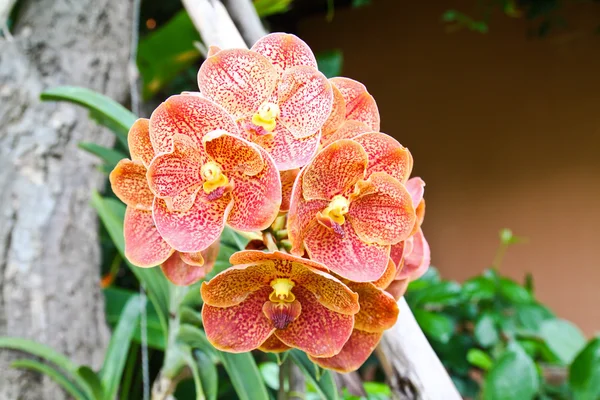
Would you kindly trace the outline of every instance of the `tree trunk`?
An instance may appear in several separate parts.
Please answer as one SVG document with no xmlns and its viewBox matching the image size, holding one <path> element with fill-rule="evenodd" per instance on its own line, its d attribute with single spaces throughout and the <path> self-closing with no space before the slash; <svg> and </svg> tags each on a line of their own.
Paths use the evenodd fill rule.
<svg viewBox="0 0 600 400">
<path fill-rule="evenodd" d="M 89 120 L 85 111 L 69 104 L 41 103 L 38 95 L 46 88 L 58 85 L 80 85 L 99 91 L 117 100 L 125 100 L 127 95 L 127 63 L 130 29 L 130 4 L 126 0 L 31 0 L 22 2 L 13 41 L 0 40 L 0 335 L 27 337 L 46 344 L 81 364 L 89 364 L 96 368 L 100 367 L 109 335 L 104 318 L 104 304 L 99 285 L 99 251 L 96 214 L 89 204 L 91 191 L 99 188 L 106 178 L 93 168 L 97 161 L 77 148 L 79 141 L 90 141 L 107 145 L 113 142 L 112 135 Z M 62 399 L 67 397 L 48 379 L 9 368 L 10 361 L 22 356 L 0 349 L 0 399 Z"/>
</svg>

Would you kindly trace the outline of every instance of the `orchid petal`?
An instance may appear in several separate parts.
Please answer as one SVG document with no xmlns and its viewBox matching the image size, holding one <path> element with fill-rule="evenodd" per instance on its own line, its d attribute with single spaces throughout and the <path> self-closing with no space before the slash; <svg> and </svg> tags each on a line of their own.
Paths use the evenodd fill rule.
<svg viewBox="0 0 600 400">
<path fill-rule="evenodd" d="M 377 132 L 372 132 L 358 135 L 353 140 L 361 144 L 368 156 L 369 161 L 367 171 L 367 176 L 377 172 L 384 172 L 395 178 L 402 183 L 406 183 L 411 173 L 413 162 L 412 156 L 408 149 L 404 147 L 389 135 Z"/>
<path fill-rule="evenodd" d="M 354 371 L 360 368 L 373 352 L 381 339 L 383 333 L 370 333 L 354 329 L 351 336 L 338 354 L 332 357 L 324 358 L 309 357 L 314 363 L 324 368 L 336 371 L 342 373 L 346 373 Z"/>
<path fill-rule="evenodd" d="M 280 212 L 286 212 L 289 210 L 293 187 L 295 181 L 300 171 L 299 169 L 291 169 L 293 170 L 280 171 L 280 178 L 282 185 L 282 203 L 280 208 Z"/>
<path fill-rule="evenodd" d="M 146 169 L 142 163 L 138 161 L 133 161 L 126 159 L 122 159 L 117 165 L 110 174 L 109 178 L 113 192 L 122 201 L 129 206 L 135 208 L 148 211 L 152 209 L 152 203 L 154 195 L 150 190 L 146 178 Z"/>
<path fill-rule="evenodd" d="M 125 214 L 124 223 L 125 255 L 129 262 L 139 267 L 153 267 L 159 265 L 169 258 L 174 251 L 160 235 L 154 223 L 151 212 L 139 210 L 132 207 L 127 207 Z"/>
<path fill-rule="evenodd" d="M 183 253 L 175 252 L 166 261 L 162 263 L 161 268 L 165 276 L 169 281 L 178 286 L 189 286 L 205 277 L 210 270 L 209 266 L 201 265 L 203 266 L 191 265 L 186 263 L 181 256 Z"/>
<path fill-rule="evenodd" d="M 392 327 L 396 322 L 399 312 L 398 305 L 393 297 L 373 284 L 368 282 L 361 283 L 351 282 L 347 284 L 359 297 L 360 310 L 355 316 L 355 328 L 367 332 L 382 332 Z"/>
<path fill-rule="evenodd" d="M 286 351 L 290 349 L 290 347 L 286 345 L 278 339 L 276 335 L 272 334 L 258 349 L 264 352 L 279 353 Z"/>
<path fill-rule="evenodd" d="M 149 135 L 149 119 L 141 118 L 134 122 L 129 131 L 127 139 L 128 139 L 128 144 L 132 160 L 142 162 L 146 169 L 155 155 Z"/>
<path fill-rule="evenodd" d="M 323 134 L 322 140 L 324 141 L 343 124 L 346 119 L 346 110 L 345 101 L 343 96 L 340 90 L 334 85 L 332 85 L 333 97 L 332 111 L 322 128 Z"/>
<path fill-rule="evenodd" d="M 226 175 L 228 171 L 240 172 L 246 175 L 251 176 L 257 175 L 263 170 L 265 163 L 258 148 L 240 137 L 232 135 L 224 131 L 213 131 L 204 137 L 204 146 L 207 154 L 222 167 Z"/>
<path fill-rule="evenodd" d="M 408 279 L 411 281 L 415 280 L 422 276 L 427 270 L 431 262 L 431 254 L 429 245 L 421 229 L 419 229 L 416 234 L 409 239 L 413 243 L 411 252 L 404 256 L 404 268 L 398 275 L 397 279 Z"/>
<path fill-rule="evenodd" d="M 377 280 L 372 282 L 375 286 L 381 289 L 387 288 L 392 281 L 396 278 L 397 273 L 397 269 L 396 264 L 392 261 L 391 254 L 389 259 L 387 267 L 383 275 Z M 392 250 L 394 247 L 392 245 Z"/>
<path fill-rule="evenodd" d="M 365 86 L 360 82 L 347 78 L 337 77 L 330 79 L 330 82 L 338 88 L 344 98 L 346 106 L 346 119 L 359 121 L 364 123 L 371 128 L 372 131 L 380 131 L 380 117 L 376 102 L 373 97 L 367 91 Z"/>
<path fill-rule="evenodd" d="M 251 50 L 261 54 L 270 60 L 273 65 L 281 72 L 295 66 L 304 65 L 317 68 L 317 63 L 314 55 L 309 46 L 295 35 L 283 33 L 271 33 L 261 38 L 252 46 Z"/>
</svg>

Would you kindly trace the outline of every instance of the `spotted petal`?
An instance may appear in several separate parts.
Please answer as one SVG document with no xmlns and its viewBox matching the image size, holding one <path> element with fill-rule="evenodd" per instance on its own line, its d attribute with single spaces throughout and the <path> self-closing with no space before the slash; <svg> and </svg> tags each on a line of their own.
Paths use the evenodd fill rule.
<svg viewBox="0 0 600 400">
<path fill-rule="evenodd" d="M 300 168 L 307 164 L 316 153 L 320 142 L 320 131 L 308 136 L 301 138 L 297 138 L 286 128 L 281 124 L 277 124 L 272 134 L 263 135 L 259 135 L 248 132 L 249 139 L 266 150 L 272 157 L 278 170 L 283 171 L 293 169 Z"/>
<path fill-rule="evenodd" d="M 341 235 L 333 230 L 319 223 L 307 231 L 304 242 L 311 259 L 324 264 L 331 270 L 344 278 L 357 282 L 374 281 L 380 278 L 386 270 L 390 249 L 390 245 L 367 244 L 361 241 L 351 227 L 344 224 L 344 235 Z"/>
<path fill-rule="evenodd" d="M 203 326 L 208 340 L 218 350 L 236 353 L 251 351 L 262 345 L 271 335 L 275 330 L 271 322 L 262 311 L 263 306 L 272 290 L 269 286 L 254 292 L 242 302 L 234 306 L 223 308 L 217 307 L 204 303 L 202 311 Z"/>
<path fill-rule="evenodd" d="M 146 169 L 142 163 L 138 161 L 133 161 L 126 159 L 122 159 L 113 170 L 109 177 L 112 189 L 119 199 L 129 206 L 135 208 L 142 210 L 151 210 L 154 195 L 150 190 L 146 178 Z"/>
<path fill-rule="evenodd" d="M 323 133 L 322 142 L 326 141 L 332 133 L 336 131 L 344 122 L 346 119 L 345 115 L 346 111 L 345 101 L 343 96 L 340 90 L 334 85 L 332 85 L 333 99 L 332 109 L 331 113 L 322 128 Z M 328 144 L 332 141 L 328 141 L 327 145 Z"/>
<path fill-rule="evenodd" d="M 389 293 L 393 296 L 396 301 L 398 301 L 405 293 L 408 287 L 409 283 L 409 279 L 404 279 L 402 280 L 394 280 L 386 290 Z"/>
<path fill-rule="evenodd" d="M 337 77 L 329 80 L 338 88 L 344 98 L 346 106 L 346 119 L 359 121 L 364 123 L 371 128 L 372 131 L 380 131 L 380 118 L 378 109 L 374 98 L 367 91 L 365 86 L 359 82 L 348 78 Z"/>
<path fill-rule="evenodd" d="M 375 286 L 381 289 L 387 288 L 392 281 L 396 278 L 397 274 L 397 269 L 396 265 L 392 259 L 390 253 L 390 258 L 386 269 L 383 275 L 377 280 L 372 282 Z M 394 247 L 392 246 L 392 252 Z"/>
<path fill-rule="evenodd" d="M 369 160 L 367 171 L 367 176 L 377 172 L 384 172 L 395 178 L 402 183 L 406 183 L 411 173 L 413 162 L 412 156 L 408 149 L 403 146 L 390 136 L 382 133 L 374 132 L 359 135 L 352 139 L 361 144 L 367 153 Z"/>
<path fill-rule="evenodd" d="M 159 232 L 168 243 L 177 250 L 183 252 L 198 252 L 207 248 L 218 239 L 224 227 L 226 219 L 232 207 L 232 198 L 230 192 L 217 199 L 209 200 L 204 192 L 200 191 L 196 197 L 195 202 L 189 210 L 184 212 L 170 211 L 163 199 L 155 198 L 153 209 L 153 216 Z"/>
<path fill-rule="evenodd" d="M 277 89 L 277 96 L 280 113 L 277 123 L 282 123 L 297 139 L 312 135 L 321 129 L 332 111 L 333 94 L 330 83 L 324 75 L 314 68 L 306 66 L 296 66 L 285 71 Z"/>
<path fill-rule="evenodd" d="M 399 181 L 384 173 L 376 172 L 370 176 L 367 181 L 360 181 L 357 185 L 358 190 L 357 197 L 351 201 L 347 217 L 360 239 L 367 243 L 376 243 L 384 245 L 393 244 L 408 238 L 416 222 L 416 216 L 410 195 L 404 186 Z"/>
<path fill-rule="evenodd" d="M 279 71 L 282 72 L 294 66 L 305 65 L 317 68 L 317 63 L 314 55 L 309 46 L 295 35 L 283 33 L 271 33 L 258 40 L 250 49 L 261 54 L 270 60 L 272 64 L 276 66 Z"/>
<path fill-rule="evenodd" d="M 393 297 L 371 283 L 367 282 L 362 283 L 350 282 L 348 286 L 359 295 L 360 310 L 355 316 L 355 328 L 367 332 L 382 332 L 392 327 L 396 322 L 399 312 L 397 304 Z"/>
<path fill-rule="evenodd" d="M 136 120 L 130 129 L 128 135 L 128 144 L 132 160 L 142 162 L 146 169 L 155 155 L 149 135 L 149 119 L 141 118 Z"/>
<path fill-rule="evenodd" d="M 224 131 L 220 130 L 211 132 L 203 138 L 204 146 L 207 154 L 222 167 L 224 171 L 238 171 L 250 176 L 256 175 L 263 170 L 265 163 L 259 150 L 250 143 L 238 136 L 232 135 Z"/>
<path fill-rule="evenodd" d="M 357 370 L 369 357 L 376 347 L 384 333 L 370 333 L 354 329 L 351 336 L 342 349 L 338 354 L 332 357 L 324 358 L 308 357 L 315 363 L 321 367 L 343 373 L 351 372 Z"/>
<path fill-rule="evenodd" d="M 287 212 L 290 207 L 290 203 L 292 195 L 292 191 L 294 183 L 299 173 L 300 169 L 293 169 L 280 172 L 280 177 L 282 185 L 282 203 L 280 208 L 280 212 Z"/>
<path fill-rule="evenodd" d="M 421 178 L 417 177 L 413 177 L 406 182 L 406 187 L 410 194 L 416 211 L 419 226 L 423 223 L 425 211 L 425 203 L 424 198 L 425 182 Z"/>
<path fill-rule="evenodd" d="M 429 245 L 425 238 L 421 228 L 408 240 L 412 242 L 412 248 L 410 252 L 404 256 L 404 267 L 398 275 L 397 279 L 408 279 L 412 281 L 422 276 L 427 270 L 431 261 L 431 254 Z"/>
<path fill-rule="evenodd" d="M 161 268 L 165 276 L 169 281 L 178 286 L 188 286 L 198 281 L 206 276 L 207 272 L 209 272 L 212 266 L 206 265 L 199 266 L 187 264 L 180 256 L 185 253 L 174 252 L 161 266 Z"/>
<path fill-rule="evenodd" d="M 323 136 L 321 142 L 324 147 L 338 140 L 343 139 L 352 139 L 364 133 L 370 132 L 373 130 L 362 122 L 358 121 L 351 120 L 347 120 L 342 123 L 338 129 L 328 134 Z"/>
<path fill-rule="evenodd" d="M 174 250 L 160 235 L 154 223 L 151 212 L 139 210 L 132 207 L 127 207 L 124 220 L 125 256 L 132 264 L 141 267 L 153 267 L 162 263 L 170 257 Z"/>
<path fill-rule="evenodd" d="M 202 65 L 198 74 L 198 82 L 200 90 L 204 96 L 222 106 L 237 119 L 255 113 L 261 104 L 267 100 L 275 90 L 280 75 L 277 70 L 266 57 L 253 51 L 242 49 L 227 49 L 218 52 L 206 60 Z"/>
<path fill-rule="evenodd" d="M 262 352 L 280 353 L 290 349 L 290 347 L 286 345 L 278 339 L 276 335 L 272 334 L 260 347 L 259 345 L 259 350 L 264 351 Z"/>
<path fill-rule="evenodd" d="M 251 176 L 242 171 L 235 171 L 228 175 L 234 186 L 232 193 L 234 203 L 227 220 L 228 225 L 237 230 L 246 231 L 263 230 L 270 226 L 278 215 L 282 200 L 281 183 L 279 173 L 272 159 L 264 149 L 250 143 L 246 142 L 247 146 L 251 146 L 259 151 L 264 162 L 264 168 L 258 173 Z"/>
<path fill-rule="evenodd" d="M 351 334 L 354 321 L 353 315 L 342 314 L 332 311 L 324 306 L 317 300 L 316 296 L 301 286 L 294 287 L 294 293 L 302 308 L 300 315 L 285 329 L 275 331 L 275 335 L 287 346 L 297 348 L 315 357 L 329 357 L 339 353 Z"/>
<path fill-rule="evenodd" d="M 358 180 L 363 178 L 365 173 L 368 161 L 367 155 L 363 148 L 357 143 L 351 140 L 340 140 L 331 144 L 320 151 L 310 163 L 306 167 L 303 173 L 302 186 L 302 194 L 305 200 L 313 200 L 317 199 L 330 200 L 336 195 L 346 194 L 352 189 Z"/>
<path fill-rule="evenodd" d="M 196 197 L 196 192 L 200 189 L 202 181 L 201 174 L 201 167 L 206 162 L 206 157 L 189 137 L 177 134 L 173 138 L 173 146 L 171 152 L 159 155 L 153 159 L 148 169 L 147 175 L 149 187 L 157 197 L 164 199 L 169 209 L 175 211 L 187 211 L 191 207 Z"/>
</svg>

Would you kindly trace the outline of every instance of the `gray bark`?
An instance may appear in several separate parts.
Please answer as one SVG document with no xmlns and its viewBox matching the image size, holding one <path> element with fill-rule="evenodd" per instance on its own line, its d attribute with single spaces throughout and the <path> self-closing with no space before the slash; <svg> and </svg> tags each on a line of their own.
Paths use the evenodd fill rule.
<svg viewBox="0 0 600 400">
<path fill-rule="evenodd" d="M 58 85 L 80 85 L 99 91 L 117 100 L 125 100 L 127 95 L 127 63 L 130 27 L 130 3 L 122 0 L 24 0 L 12 41 L 0 40 L 0 334 L 34 339 L 50 346 L 81 364 L 100 367 L 109 335 L 104 316 L 104 302 L 100 291 L 99 252 L 96 214 L 89 204 L 91 190 L 100 188 L 105 178 L 94 167 L 99 161 L 77 149 L 79 141 L 90 141 L 107 145 L 113 142 L 112 135 L 89 120 L 86 111 L 70 104 L 40 103 L 39 94 L 46 88 Z M 66 397 L 49 379 L 9 368 L 10 361 L 23 356 L 0 349 L 0 399 L 62 399 Z"/>
</svg>

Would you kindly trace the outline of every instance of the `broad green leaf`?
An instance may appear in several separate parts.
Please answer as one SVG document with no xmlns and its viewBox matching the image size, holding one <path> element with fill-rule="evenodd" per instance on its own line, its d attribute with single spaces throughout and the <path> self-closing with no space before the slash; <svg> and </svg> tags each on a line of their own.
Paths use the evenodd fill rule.
<svg viewBox="0 0 600 400">
<path fill-rule="evenodd" d="M 486 300 L 493 299 L 496 294 L 496 286 L 493 280 L 483 276 L 480 276 L 470 279 L 463 283 L 462 290 L 465 295 L 472 301 L 476 302 L 482 300 Z"/>
<path fill-rule="evenodd" d="M 218 352 L 219 356 L 233 386 L 240 400 L 269 400 L 269 396 L 254 359 L 250 353 L 236 353 Z"/>
<path fill-rule="evenodd" d="M 198 372 L 198 376 L 201 382 L 202 388 L 204 395 L 207 400 L 216 400 L 218 395 L 218 372 L 215 364 L 205 352 L 198 350 L 193 350 L 193 354 Z"/>
<path fill-rule="evenodd" d="M 479 349 L 473 348 L 468 351 L 467 356 L 467 360 L 473 365 L 486 371 L 490 369 L 493 364 L 493 360 L 488 354 L 483 351 Z"/>
<path fill-rule="evenodd" d="M 504 353 L 500 357 L 489 371 L 485 379 L 483 397 L 484 400 L 529 400 L 534 398 L 538 392 L 539 388 L 539 379 L 535 364 L 533 361 L 516 342 L 511 342 Z"/>
<path fill-rule="evenodd" d="M 92 392 L 95 400 L 107 400 L 110 398 L 106 396 L 106 392 L 97 374 L 89 367 L 84 365 L 78 368 L 77 373 L 88 385 Z"/>
<path fill-rule="evenodd" d="M 143 82 L 143 96 L 147 99 L 151 97 L 167 84 L 171 82 L 185 70 L 196 63 L 200 58 L 200 53 L 193 43 L 201 40 L 196 28 L 185 10 L 182 10 L 159 28 L 140 40 L 138 47 L 137 63 Z"/>
<path fill-rule="evenodd" d="M 132 298 L 139 298 L 139 293 L 128 290 L 112 287 L 103 289 L 105 297 L 105 310 L 107 320 L 111 326 L 115 326 L 118 322 L 121 315 L 128 300 Z M 165 337 L 161 325 L 160 320 L 152 304 L 147 302 L 146 307 L 147 318 L 146 321 L 148 346 L 160 350 L 165 350 Z M 136 342 L 141 343 L 140 322 L 135 328 L 134 339 Z"/>
<path fill-rule="evenodd" d="M 202 319 L 201 312 L 195 310 L 189 307 L 181 307 L 179 315 L 180 316 L 180 320 L 182 324 L 188 324 L 200 326 L 202 325 Z"/>
<path fill-rule="evenodd" d="M 600 396 L 600 337 L 596 337 L 595 339 L 591 340 L 588 344 L 577 356 L 571 365 L 569 371 L 569 383 L 573 393 L 575 400 L 597 400 Z"/>
<path fill-rule="evenodd" d="M 525 304 L 517 306 L 516 311 L 516 318 L 520 327 L 532 332 L 535 333 L 539 332 L 541 326 L 544 321 L 555 318 L 554 314 L 546 307 L 537 303 L 533 303 L 531 304 Z"/>
<path fill-rule="evenodd" d="M 258 367 L 264 382 L 270 388 L 276 391 L 279 390 L 279 368 L 280 368 L 278 364 L 274 362 L 262 362 Z"/>
<path fill-rule="evenodd" d="M 539 335 L 545 342 L 549 349 L 560 361 L 564 365 L 569 365 L 575 357 L 585 346 L 586 340 L 583 334 L 575 325 L 568 321 L 560 319 L 545 320 L 540 327 Z"/>
<path fill-rule="evenodd" d="M 415 309 L 413 312 L 418 324 L 427 336 L 432 339 L 446 344 L 450 339 L 454 331 L 454 324 L 451 318 L 444 314 L 431 312 L 420 309 Z"/>
<path fill-rule="evenodd" d="M 148 296 L 152 302 L 159 318 L 165 335 L 167 335 L 168 329 L 167 320 L 169 313 L 169 285 L 159 268 L 139 268 L 134 266 L 128 262 L 126 262 L 130 269 L 138 279 L 138 280 L 144 284 L 148 292 Z M 116 199 L 104 198 L 100 196 L 96 191 L 92 195 L 92 203 L 115 245 L 124 259 L 126 260 L 124 253 L 123 220 L 120 216 L 121 214 L 115 210 L 119 209 L 124 211 L 125 206 Z"/>
<path fill-rule="evenodd" d="M 526 289 L 510 279 L 506 278 L 500 278 L 499 283 L 499 287 L 500 293 L 505 299 L 514 304 L 528 304 L 533 302 L 533 298 L 531 294 Z"/>
<path fill-rule="evenodd" d="M 102 384 L 106 392 L 107 399 L 112 399 L 116 397 L 117 392 L 123 371 L 126 362 L 129 349 L 136 327 L 139 326 L 138 322 L 142 311 L 147 306 L 141 297 L 133 297 L 127 301 L 117 325 L 112 334 L 106 354 L 101 373 Z"/>
<path fill-rule="evenodd" d="M 11 363 L 11 367 L 25 369 L 40 373 L 47 376 L 54 381 L 76 400 L 88 400 L 88 397 L 83 392 L 83 391 L 72 382 L 60 371 L 48 365 L 35 360 L 25 359 L 17 360 Z"/>
<path fill-rule="evenodd" d="M 296 349 L 289 350 L 289 355 L 294 363 L 298 366 L 308 380 L 316 389 L 323 400 L 333 400 L 338 399 L 338 394 L 336 385 L 332 373 L 326 369 L 317 377 L 317 369 L 304 352 Z"/>
<path fill-rule="evenodd" d="M 338 49 L 320 52 L 315 55 L 318 65 L 318 69 L 328 78 L 336 77 L 341 75 L 342 68 L 343 62 L 343 56 L 342 51 Z"/>
<path fill-rule="evenodd" d="M 475 337 L 480 345 L 484 347 L 488 347 L 493 345 L 499 340 L 499 336 L 496 328 L 494 318 L 488 314 L 482 314 L 475 324 L 474 333 Z"/>
<path fill-rule="evenodd" d="M 187 324 L 181 324 L 177 333 L 176 341 L 180 342 L 194 349 L 199 349 L 206 353 L 214 362 L 219 360 L 219 353 L 209 342 L 204 331 L 198 327 Z"/>
<path fill-rule="evenodd" d="M 130 128 L 137 118 L 136 116 L 120 104 L 104 95 L 86 88 L 70 86 L 62 86 L 48 89 L 41 94 L 41 99 L 47 101 L 68 101 L 82 106 L 88 109 L 91 115 L 102 124 L 113 130 L 123 145 L 128 149 L 127 135 Z"/>
<path fill-rule="evenodd" d="M 293 0 L 254 0 L 254 6 L 260 18 L 263 18 L 271 15 L 284 13 L 284 12 L 288 11 Z"/>
<path fill-rule="evenodd" d="M 447 306 L 460 302 L 461 298 L 461 287 L 458 283 L 450 281 L 445 281 L 437 283 L 431 285 L 425 290 L 420 291 L 415 294 L 411 302 L 414 307 L 419 307 L 425 305 Z M 406 294 L 410 296 L 410 291 Z"/>
<path fill-rule="evenodd" d="M 98 157 L 104 161 L 107 167 L 111 168 L 111 170 L 116 166 L 121 159 L 127 158 L 127 155 L 125 155 L 119 151 L 92 143 L 82 142 L 78 144 L 80 148 Z"/>
</svg>

